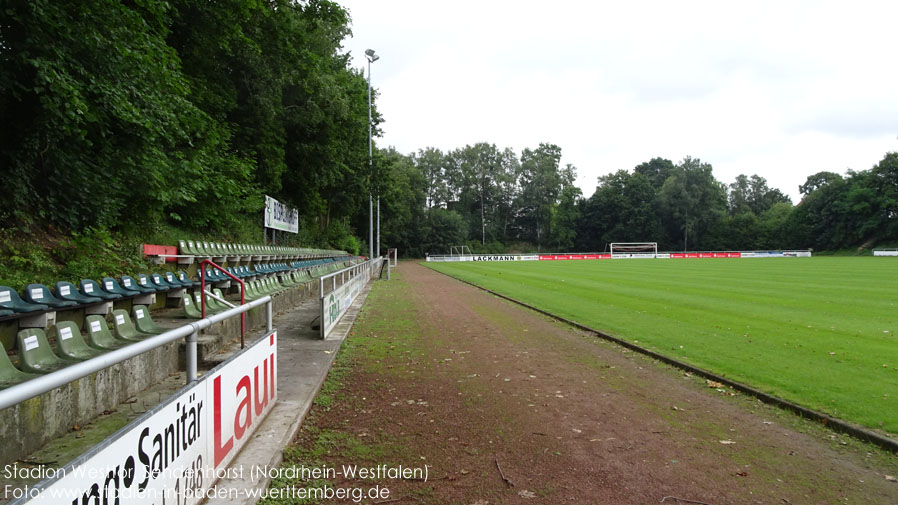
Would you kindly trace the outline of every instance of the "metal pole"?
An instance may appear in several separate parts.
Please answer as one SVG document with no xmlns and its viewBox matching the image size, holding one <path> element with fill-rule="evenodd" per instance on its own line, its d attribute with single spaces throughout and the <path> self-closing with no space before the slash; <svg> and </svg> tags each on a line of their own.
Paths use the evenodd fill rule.
<svg viewBox="0 0 898 505">
<path fill-rule="evenodd" d="M 372 133 L 371 91 L 371 59 L 368 57 L 368 110 L 369 142 L 369 177 L 371 177 L 373 183 L 373 166 Z M 369 185 L 369 258 L 374 256 L 373 218 L 373 207 L 371 187 Z"/>
<path fill-rule="evenodd" d="M 198 331 L 194 331 L 186 337 L 186 382 L 189 384 L 197 380 L 198 342 Z"/>
<path fill-rule="evenodd" d="M 379 257 L 380 255 L 380 198 L 378 194 L 377 201 L 377 226 L 376 249 L 376 256 Z"/>
<path fill-rule="evenodd" d="M 273 308 L 272 310 L 273 304 L 270 300 L 266 305 L 266 327 L 268 332 L 271 332 L 273 329 L 273 314 L 272 316 Z"/>
</svg>

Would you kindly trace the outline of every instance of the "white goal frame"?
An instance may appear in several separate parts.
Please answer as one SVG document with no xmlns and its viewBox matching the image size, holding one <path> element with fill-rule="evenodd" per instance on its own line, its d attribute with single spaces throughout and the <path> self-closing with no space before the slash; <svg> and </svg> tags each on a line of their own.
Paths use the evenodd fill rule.
<svg viewBox="0 0 898 505">
<path fill-rule="evenodd" d="M 646 257 L 657 257 L 658 251 L 657 242 L 613 242 L 609 244 L 612 257 L 629 257 L 633 256 Z"/>
</svg>

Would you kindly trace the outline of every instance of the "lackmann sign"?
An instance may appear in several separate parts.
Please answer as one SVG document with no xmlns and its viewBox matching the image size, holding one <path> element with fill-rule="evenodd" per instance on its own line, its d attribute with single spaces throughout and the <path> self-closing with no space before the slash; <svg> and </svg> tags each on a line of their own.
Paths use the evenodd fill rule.
<svg viewBox="0 0 898 505">
<path fill-rule="evenodd" d="M 42 470 L 48 478 L 32 488 L 4 489 L 6 496 L 17 498 L 12 504 L 93 505 L 169 504 L 190 505 L 202 502 L 218 479 L 227 475 L 227 466 L 272 409 L 277 399 L 276 367 L 277 359 L 277 332 L 274 331 L 180 391 L 65 467 Z"/>
</svg>

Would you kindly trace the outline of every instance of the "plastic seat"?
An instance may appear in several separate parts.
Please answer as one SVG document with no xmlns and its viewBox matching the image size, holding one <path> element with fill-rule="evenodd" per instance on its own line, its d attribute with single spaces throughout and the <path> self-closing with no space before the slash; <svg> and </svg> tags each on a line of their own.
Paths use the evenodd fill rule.
<svg viewBox="0 0 898 505">
<path fill-rule="evenodd" d="M 112 315 L 113 317 L 113 329 L 117 338 L 130 341 L 140 341 L 145 339 L 152 335 L 139 332 L 133 323 L 127 311 L 119 309 L 113 311 Z"/>
<path fill-rule="evenodd" d="M 95 297 L 108 301 L 121 299 L 124 295 L 107 292 L 101 289 L 97 282 L 90 279 L 83 279 L 80 281 L 81 293 L 86 296 Z"/>
<path fill-rule="evenodd" d="M 156 325 L 150 316 L 149 311 L 146 306 L 140 305 L 134 305 L 132 308 L 132 313 L 134 316 L 134 322 L 136 327 L 139 332 L 152 335 L 158 335 L 163 333 L 167 330 Z"/>
<path fill-rule="evenodd" d="M 40 374 L 47 374 L 64 368 L 73 362 L 62 359 L 54 353 L 46 337 L 44 330 L 37 328 L 30 328 L 19 331 L 17 335 L 17 348 L 21 367 L 23 371 Z"/>
<path fill-rule="evenodd" d="M 181 289 L 184 287 L 180 283 L 174 284 L 168 282 L 165 277 L 157 273 L 153 273 L 151 277 L 152 282 L 162 290 Z"/>
<path fill-rule="evenodd" d="M 16 291 L 9 287 L 5 286 L 0 286 L 0 308 L 10 310 L 16 313 L 24 313 L 44 311 L 49 309 L 48 305 L 28 303 L 22 300 Z"/>
<path fill-rule="evenodd" d="M 62 300 L 53 296 L 49 288 L 42 284 L 29 284 L 26 288 L 24 294 L 24 299 L 28 302 L 34 304 L 41 304 L 56 308 L 61 308 L 77 306 L 77 302 L 69 300 Z"/>
<path fill-rule="evenodd" d="M 224 303 L 214 299 L 210 297 L 210 300 L 223 311 L 233 308 Z M 224 295 L 219 288 L 212 289 L 212 293 L 222 299 L 226 299 Z M 235 302 L 230 302 L 236 306 L 240 305 L 239 301 Z"/>
<path fill-rule="evenodd" d="M 85 305 L 99 303 L 103 301 L 101 298 L 92 296 L 86 296 L 79 292 L 78 288 L 73 283 L 62 281 L 56 282 L 55 289 L 56 297 L 62 300 L 69 301 L 73 301 L 79 304 Z"/>
<path fill-rule="evenodd" d="M 201 319 L 202 315 L 200 309 L 194 303 L 194 302 L 190 296 L 183 296 L 183 307 L 184 313 L 187 318 L 196 319 Z"/>
<path fill-rule="evenodd" d="M 16 314 L 11 310 L 5 309 L 0 309 L 0 317 L 4 317 L 14 315 L 12 314 Z"/>
<path fill-rule="evenodd" d="M 109 293 L 121 295 L 123 297 L 130 297 L 140 295 L 141 291 L 134 289 L 124 289 L 113 277 L 106 277 L 102 279 L 101 289 Z"/>
<path fill-rule="evenodd" d="M 147 286 L 141 285 L 137 280 L 132 277 L 124 274 L 121 278 L 121 284 L 124 289 L 129 290 L 137 291 L 143 294 L 150 294 L 155 292 L 155 289 Z"/>
<path fill-rule="evenodd" d="M 153 283 L 152 279 L 149 275 L 145 274 L 137 274 L 137 281 L 140 286 L 144 288 L 153 290 L 155 292 L 165 291 L 166 289 Z"/>
<path fill-rule="evenodd" d="M 190 279 L 186 273 L 182 270 L 177 272 L 177 277 L 179 281 L 183 284 L 191 284 L 187 287 L 196 287 L 200 286 L 200 282 L 196 280 Z"/>
<path fill-rule="evenodd" d="M 110 331 L 106 321 L 103 316 L 97 315 L 91 315 L 86 317 L 85 322 L 85 327 L 88 339 L 88 344 L 95 349 L 106 350 L 118 349 L 129 345 L 131 342 L 118 339 L 114 337 Z"/>
<path fill-rule="evenodd" d="M 102 355 L 103 351 L 91 348 L 85 341 L 76 323 L 69 321 L 63 321 L 50 328 L 49 336 L 56 339 L 56 349 L 58 354 L 71 359 L 81 361 L 93 358 Z"/>
<path fill-rule="evenodd" d="M 188 282 L 186 283 L 182 283 L 173 272 L 165 272 L 163 275 L 167 283 L 178 288 L 192 287 L 192 283 Z"/>
<path fill-rule="evenodd" d="M 15 367 L 10 360 L 5 350 L 0 345 L 0 374 L 0 390 L 20 383 L 30 379 L 38 377 L 38 375 L 24 372 Z"/>
</svg>

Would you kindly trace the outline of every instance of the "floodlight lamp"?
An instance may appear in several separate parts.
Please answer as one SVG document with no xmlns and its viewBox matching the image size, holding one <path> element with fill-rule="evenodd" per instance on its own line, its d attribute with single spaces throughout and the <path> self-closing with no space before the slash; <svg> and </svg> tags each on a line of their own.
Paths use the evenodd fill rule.
<svg viewBox="0 0 898 505">
<path fill-rule="evenodd" d="M 376 52 L 372 49 L 367 49 L 365 52 L 366 57 L 368 61 L 373 63 L 373 62 L 378 60 L 379 56 L 374 53 Z"/>
</svg>

